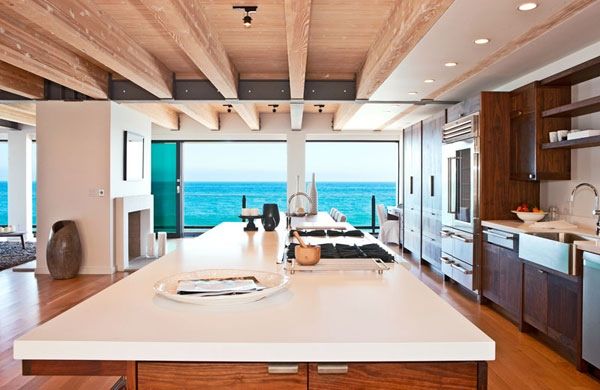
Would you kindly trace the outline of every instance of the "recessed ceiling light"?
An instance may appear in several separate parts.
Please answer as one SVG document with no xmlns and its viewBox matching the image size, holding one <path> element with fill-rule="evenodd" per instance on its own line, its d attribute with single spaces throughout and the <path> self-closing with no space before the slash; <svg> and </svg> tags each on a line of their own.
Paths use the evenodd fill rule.
<svg viewBox="0 0 600 390">
<path fill-rule="evenodd" d="M 449 67 L 453 67 L 457 66 L 457 63 L 455 62 L 448 62 L 444 64 L 444 66 Z"/>
<path fill-rule="evenodd" d="M 436 80 L 432 79 L 427 79 L 423 81 L 425 82 L 423 83 L 432 83 Z"/>
<path fill-rule="evenodd" d="M 483 45 L 488 43 L 491 41 L 487 38 L 481 38 L 474 40 L 474 43 L 479 45 Z"/>
<path fill-rule="evenodd" d="M 525 2 L 527 3 L 523 3 L 518 6 L 518 10 L 523 11 L 529 11 L 534 9 L 537 8 L 538 4 L 534 2 Z"/>
<path fill-rule="evenodd" d="M 419 92 L 412 91 L 407 93 L 410 95 L 417 95 L 418 93 Z"/>
</svg>

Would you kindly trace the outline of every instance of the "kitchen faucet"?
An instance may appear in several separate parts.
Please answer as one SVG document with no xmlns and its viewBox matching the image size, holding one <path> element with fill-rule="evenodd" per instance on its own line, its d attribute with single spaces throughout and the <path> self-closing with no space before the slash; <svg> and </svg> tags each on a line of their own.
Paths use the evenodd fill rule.
<svg viewBox="0 0 600 390">
<path fill-rule="evenodd" d="M 596 235 L 600 235 L 600 200 L 598 192 L 596 188 L 592 184 L 586 183 L 580 183 L 573 189 L 571 193 L 570 200 L 571 204 L 573 204 L 575 195 L 578 190 L 583 187 L 587 187 L 591 189 L 595 196 L 595 207 L 592 213 L 595 216 L 599 216 L 596 225 Z"/>
<path fill-rule="evenodd" d="M 292 202 L 296 197 L 301 196 L 306 198 L 309 202 L 312 205 L 314 201 L 309 195 L 304 192 L 297 192 L 293 194 L 288 198 L 286 216 L 286 229 L 289 230 L 291 229 L 291 218 L 296 214 L 297 210 L 291 211 L 290 210 Z"/>
</svg>

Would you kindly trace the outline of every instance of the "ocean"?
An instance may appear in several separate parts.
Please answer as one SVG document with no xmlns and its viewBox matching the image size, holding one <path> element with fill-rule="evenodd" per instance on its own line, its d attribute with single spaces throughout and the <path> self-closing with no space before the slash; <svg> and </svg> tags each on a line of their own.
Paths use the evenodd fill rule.
<svg viewBox="0 0 600 390">
<path fill-rule="evenodd" d="M 286 183 L 282 182 L 184 182 L 184 226 L 213 226 L 225 221 L 239 221 L 238 216 L 241 210 L 241 203 L 242 195 L 246 195 L 247 201 L 247 207 L 262 208 L 263 203 L 277 203 L 282 213 L 286 210 Z M 317 182 L 317 186 L 320 211 L 328 211 L 334 206 L 347 216 L 349 222 L 356 226 L 369 226 L 371 222 L 371 196 L 375 195 L 377 204 L 382 203 L 387 206 L 396 204 L 396 183 L 392 182 Z M 7 225 L 7 182 L 0 182 L 0 225 Z M 35 206 L 36 192 L 36 186 L 34 182 L 33 187 L 33 201 Z M 36 224 L 36 211 L 34 206 L 33 211 L 33 223 Z"/>
<path fill-rule="evenodd" d="M 8 221 L 8 186 L 6 181 L 0 181 L 0 225 L 7 225 Z M 32 189 L 33 215 L 32 216 L 33 224 L 36 225 L 36 210 L 35 206 L 36 202 L 36 182 L 33 182 Z"/>
<path fill-rule="evenodd" d="M 282 214 L 286 209 L 286 183 L 282 182 L 184 182 L 184 226 L 212 226 L 225 221 L 239 221 L 238 216 L 241 210 L 241 199 L 244 194 L 247 199 L 247 207 L 262 209 L 263 203 L 277 203 Z M 318 206 L 320 211 L 329 211 L 333 206 L 347 216 L 349 222 L 356 226 L 371 226 L 371 196 L 375 195 L 377 204 L 396 205 L 396 183 L 392 182 L 317 182 Z"/>
</svg>

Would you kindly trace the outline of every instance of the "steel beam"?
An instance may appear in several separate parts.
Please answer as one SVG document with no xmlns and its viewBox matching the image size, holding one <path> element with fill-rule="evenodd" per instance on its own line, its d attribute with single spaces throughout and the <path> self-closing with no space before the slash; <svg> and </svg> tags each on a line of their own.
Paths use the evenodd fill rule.
<svg viewBox="0 0 600 390">
<path fill-rule="evenodd" d="M 2 119 L 0 119 L 0 128 L 7 128 L 11 130 L 15 130 L 19 131 L 22 130 L 19 123 Z"/>
</svg>

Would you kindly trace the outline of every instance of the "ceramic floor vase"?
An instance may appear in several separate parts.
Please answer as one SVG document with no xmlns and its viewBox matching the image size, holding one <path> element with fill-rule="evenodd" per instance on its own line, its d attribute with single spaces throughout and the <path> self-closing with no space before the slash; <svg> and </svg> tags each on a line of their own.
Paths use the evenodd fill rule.
<svg viewBox="0 0 600 390">
<path fill-rule="evenodd" d="M 75 222 L 70 220 L 64 220 L 54 223 L 52 226 L 49 239 L 46 250 L 47 265 L 51 276 L 55 279 L 69 279 L 74 277 L 78 274 L 82 259 L 82 250 L 78 231 Z"/>
</svg>

